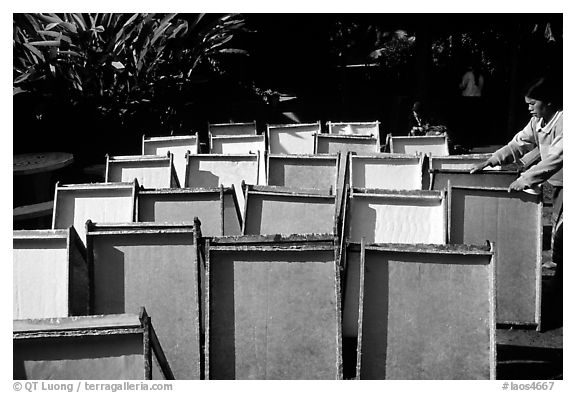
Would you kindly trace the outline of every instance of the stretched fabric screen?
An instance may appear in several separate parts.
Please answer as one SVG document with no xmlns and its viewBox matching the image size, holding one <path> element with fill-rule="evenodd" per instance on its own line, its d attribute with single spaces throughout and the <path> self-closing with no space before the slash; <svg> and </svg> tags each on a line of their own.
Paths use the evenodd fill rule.
<svg viewBox="0 0 576 393">
<path fill-rule="evenodd" d="M 338 123 L 328 122 L 327 124 L 329 133 L 332 134 L 355 135 L 370 135 L 374 137 L 378 140 L 378 144 L 380 144 L 380 138 L 379 121 L 374 121 L 372 122 L 342 122 Z"/>
<path fill-rule="evenodd" d="M 448 141 L 446 136 L 394 136 L 390 135 L 388 143 L 389 143 L 391 153 L 410 154 L 425 154 L 433 156 L 449 156 Z"/>
<path fill-rule="evenodd" d="M 384 154 L 366 155 L 350 155 L 350 172 L 351 186 L 358 188 L 383 189 L 394 190 L 422 190 L 423 160 L 423 156 L 390 154 L 382 153 Z"/>
<path fill-rule="evenodd" d="M 249 184 L 258 184 L 259 172 L 259 154 L 199 154 L 199 155 L 188 155 L 187 171 L 185 181 L 185 187 L 197 188 L 198 187 L 217 187 L 221 186 L 228 187 L 234 186 L 241 213 L 243 211 L 245 203 L 242 191 L 242 182 Z"/>
<path fill-rule="evenodd" d="M 88 314 L 89 279 L 88 266 L 86 259 L 86 251 L 74 228 L 74 226 L 64 230 L 31 230 L 13 231 L 13 319 L 35 319 L 40 318 L 63 317 Z"/>
<path fill-rule="evenodd" d="M 494 252 L 490 247 L 382 244 L 365 246 L 361 250 L 359 329 L 357 357 L 357 379 L 494 379 L 496 369 L 494 275 Z"/>
<path fill-rule="evenodd" d="M 294 124 L 272 125 L 268 125 L 267 129 L 268 141 L 268 150 L 269 154 L 315 154 L 315 135 L 321 132 L 321 127 L 320 122 L 308 124 Z"/>
<path fill-rule="evenodd" d="M 21 380 L 151 380 L 174 379 L 150 320 L 145 310 L 141 309 L 140 315 L 127 314 L 24 320 L 14 320 L 13 325 L 13 378 Z"/>
<path fill-rule="evenodd" d="M 266 180 L 266 171 L 265 150 L 266 152 L 265 135 L 260 135 L 216 136 L 210 135 L 210 142 L 211 154 L 259 154 L 259 165 L 258 184 L 265 184 Z"/>
<path fill-rule="evenodd" d="M 361 135 L 348 135 L 326 134 L 316 134 L 316 154 L 331 154 L 352 152 L 359 153 L 378 153 L 380 150 L 380 146 L 376 137 Z"/>
<path fill-rule="evenodd" d="M 299 190 L 287 191 L 289 190 L 279 191 L 271 186 L 246 186 L 246 207 L 243 234 L 252 235 L 285 234 L 285 235 L 303 233 L 336 233 L 336 215 L 335 196 L 323 194 L 318 189 L 316 194 L 300 192 Z"/>
<path fill-rule="evenodd" d="M 56 185 L 52 229 L 66 229 L 73 225 L 81 240 L 85 242 L 85 226 L 88 219 L 94 222 L 119 223 L 134 222 L 137 182 L 131 183 L 103 183 L 68 185 Z"/>
<path fill-rule="evenodd" d="M 339 297 L 339 272 L 335 255 L 334 238 L 326 245 L 316 243 L 312 235 L 299 240 L 288 237 L 273 236 L 266 238 L 258 236 L 250 236 L 239 239 L 215 238 L 207 244 L 209 296 L 207 300 L 208 318 L 206 372 L 209 379 L 336 379 L 342 378 Z M 252 238 L 256 244 L 250 244 Z"/>
<path fill-rule="evenodd" d="M 251 135 L 256 135 L 257 131 L 256 122 L 242 123 L 229 123 L 213 124 L 209 124 L 208 128 L 209 134 L 214 136 Z"/>
<path fill-rule="evenodd" d="M 274 186 L 280 186 L 294 188 L 316 188 L 324 190 L 328 193 L 330 189 L 334 192 L 336 185 L 339 159 L 337 155 L 270 155 L 268 158 L 268 170 L 267 185 Z"/>
<path fill-rule="evenodd" d="M 518 176 L 518 172 L 506 170 L 489 170 L 470 174 L 469 170 L 447 169 L 430 170 L 430 190 L 446 190 L 449 182 L 453 186 L 457 186 L 499 188 L 507 188 Z"/>
<path fill-rule="evenodd" d="M 97 225 L 89 226 L 88 236 L 88 255 L 94 270 L 94 286 L 92 300 L 94 314 L 108 314 L 133 312 L 143 305 L 153 315 L 158 336 L 176 379 L 200 379 L 202 374 L 200 298 L 201 294 L 199 254 L 197 240 L 197 228 L 185 225 L 163 225 L 139 223 L 137 224 Z"/>
<path fill-rule="evenodd" d="M 399 191 L 357 192 L 353 191 L 349 199 L 348 211 L 345 223 L 345 229 L 348 241 L 358 243 L 364 238 L 367 243 L 439 244 L 445 244 L 447 235 L 447 204 L 443 193 L 434 191 Z M 357 337 L 357 318 L 360 268 L 358 255 L 349 250 L 344 250 L 346 254 L 347 269 L 343 313 L 344 318 L 343 336 L 348 337 Z"/>
<path fill-rule="evenodd" d="M 451 187 L 449 191 L 449 242 L 453 244 L 482 244 L 489 240 L 495 242 L 496 251 L 498 256 L 498 264 L 496 270 L 497 296 L 497 323 L 536 325 L 539 329 L 541 320 L 541 280 L 542 244 L 542 195 L 534 195 L 523 192 L 508 193 L 507 188 L 489 188 Z"/>
<path fill-rule="evenodd" d="M 180 187 L 180 185 L 176 171 L 173 164 L 173 155 L 171 152 L 169 156 L 151 156 L 146 155 L 136 156 L 117 156 L 113 157 L 107 156 L 105 182 L 127 182 L 136 179 L 140 185 L 149 188 L 165 188 Z"/>
<path fill-rule="evenodd" d="M 226 188 L 167 189 L 151 190 L 143 190 L 138 193 L 137 208 L 137 221 L 142 222 L 171 223 L 193 223 L 195 217 L 200 218 L 202 234 L 208 236 L 241 235 L 241 216 L 234 186 Z"/>
<path fill-rule="evenodd" d="M 168 152 L 173 153 L 173 162 L 180 185 L 183 185 L 185 180 L 186 160 L 186 153 L 197 154 L 198 152 L 198 140 L 196 135 L 188 135 L 186 136 L 150 137 L 143 136 L 143 155 L 161 155 L 166 156 Z"/>
<path fill-rule="evenodd" d="M 349 200 L 347 227 L 348 238 L 353 242 L 358 242 L 363 238 L 370 243 L 418 243 L 441 244 L 446 243 L 446 232 L 447 228 L 445 194 L 439 191 L 414 191 L 358 190 L 354 189 L 351 194 Z"/>
</svg>

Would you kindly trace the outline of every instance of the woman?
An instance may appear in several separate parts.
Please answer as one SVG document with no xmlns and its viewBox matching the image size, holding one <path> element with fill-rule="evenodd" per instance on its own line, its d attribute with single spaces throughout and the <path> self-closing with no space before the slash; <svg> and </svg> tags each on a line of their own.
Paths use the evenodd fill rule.
<svg viewBox="0 0 576 393">
<path fill-rule="evenodd" d="M 470 65 L 467 69 L 463 76 L 459 87 L 461 91 L 462 96 L 467 97 L 478 97 L 482 96 L 482 92 L 484 84 L 484 78 L 480 72 L 477 67 Z"/>
<path fill-rule="evenodd" d="M 526 126 L 505 146 L 497 151 L 487 160 L 473 168 L 470 173 L 478 172 L 485 168 L 505 164 L 516 161 L 535 148 L 539 148 L 541 161 L 526 171 L 509 186 L 509 191 L 519 191 L 539 188 L 544 181 L 548 181 L 553 187 L 553 224 L 552 247 L 552 261 L 557 264 L 556 276 L 558 287 L 561 291 L 562 263 L 563 202 L 563 129 L 562 90 L 560 84 L 546 78 L 541 78 L 530 86 L 525 95 L 525 100 L 532 117 Z"/>
<path fill-rule="evenodd" d="M 482 135 L 487 125 L 486 116 L 486 112 L 483 95 L 484 83 L 484 77 L 476 64 L 468 66 L 466 71 L 462 77 L 459 87 L 461 92 L 461 98 L 459 101 L 460 106 L 456 115 L 458 122 L 457 128 L 464 139 L 460 142 L 470 147 L 481 144 Z"/>
<path fill-rule="evenodd" d="M 409 136 L 425 135 L 426 129 L 429 125 L 429 121 L 428 117 L 424 112 L 422 103 L 418 101 L 414 102 L 410 116 L 408 120 L 409 128 Z"/>
</svg>

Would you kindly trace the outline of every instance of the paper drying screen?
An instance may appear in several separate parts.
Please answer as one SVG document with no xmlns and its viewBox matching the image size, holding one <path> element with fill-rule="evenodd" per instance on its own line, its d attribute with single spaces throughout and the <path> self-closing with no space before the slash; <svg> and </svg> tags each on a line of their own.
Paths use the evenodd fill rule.
<svg viewBox="0 0 576 393">
<path fill-rule="evenodd" d="M 68 252 L 66 246 L 66 238 L 61 239 L 43 240 L 14 240 L 13 253 L 13 319 L 31 319 L 61 317 L 69 317 L 69 267 Z"/>
<path fill-rule="evenodd" d="M 444 255 L 366 251 L 363 302 L 361 363 L 360 378 L 368 379 L 489 379 L 491 364 L 491 317 L 490 258 L 486 256 Z"/>
<path fill-rule="evenodd" d="M 377 197 L 362 197 L 358 196 L 352 198 L 350 202 L 349 223 L 350 240 L 354 242 L 360 242 L 363 236 L 367 243 L 407 243 L 444 244 L 446 240 L 446 229 L 445 206 L 443 200 L 433 200 L 393 199 Z"/>
<path fill-rule="evenodd" d="M 337 310 L 334 252 L 330 251 L 216 252 L 210 252 L 210 361 L 209 370 L 211 379 L 336 379 L 338 375 L 339 354 L 338 326 L 340 322 Z"/>
</svg>

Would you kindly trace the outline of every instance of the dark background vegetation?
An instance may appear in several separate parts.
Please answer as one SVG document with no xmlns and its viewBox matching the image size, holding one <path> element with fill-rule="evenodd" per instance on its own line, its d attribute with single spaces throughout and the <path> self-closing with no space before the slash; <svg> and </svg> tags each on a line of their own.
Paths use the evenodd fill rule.
<svg viewBox="0 0 576 393">
<path fill-rule="evenodd" d="M 448 126 L 454 141 L 469 146 L 503 144 L 527 122 L 528 115 L 523 99 L 525 84 L 543 73 L 562 74 L 562 14 L 252 14 L 230 15 L 208 14 L 14 14 L 14 153 L 65 151 L 73 153 L 81 164 L 103 163 L 105 154 L 140 154 L 142 134 L 154 136 L 199 132 L 201 140 L 207 141 L 207 123 L 257 121 L 262 131 L 267 123 L 330 121 L 381 121 L 381 133 L 407 134 L 406 121 L 412 102 L 420 99 L 439 122 Z M 458 86 L 466 65 L 478 63 L 485 78 L 484 97 L 474 112 L 464 112 Z"/>
</svg>

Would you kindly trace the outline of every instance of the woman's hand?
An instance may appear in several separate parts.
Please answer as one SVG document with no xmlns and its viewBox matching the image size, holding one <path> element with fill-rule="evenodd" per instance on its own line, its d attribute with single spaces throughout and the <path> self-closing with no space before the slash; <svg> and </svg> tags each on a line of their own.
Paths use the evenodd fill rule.
<svg viewBox="0 0 576 393">
<path fill-rule="evenodd" d="M 423 128 L 421 127 L 413 126 L 409 134 L 409 136 L 417 136 L 422 135 L 423 131 Z"/>
<path fill-rule="evenodd" d="M 471 174 L 481 171 L 485 168 L 488 167 L 492 167 L 492 164 L 487 160 L 473 167 L 470 171 Z"/>
<path fill-rule="evenodd" d="M 517 191 L 521 191 L 531 187 L 526 183 L 526 181 L 521 177 L 520 177 L 511 183 L 508 189 L 508 192 Z"/>
</svg>

